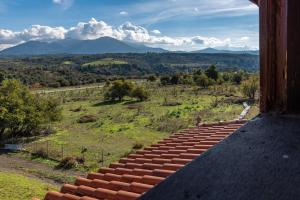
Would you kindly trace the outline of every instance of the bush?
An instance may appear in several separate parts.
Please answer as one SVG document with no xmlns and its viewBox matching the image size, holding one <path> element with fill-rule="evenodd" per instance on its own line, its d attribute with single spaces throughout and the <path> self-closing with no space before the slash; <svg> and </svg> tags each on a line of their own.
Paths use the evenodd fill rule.
<svg viewBox="0 0 300 200">
<path fill-rule="evenodd" d="M 170 83 L 170 77 L 168 76 L 164 76 L 160 78 L 160 80 L 161 84 L 165 86 L 165 85 L 169 85 Z"/>
<path fill-rule="evenodd" d="M 246 81 L 242 84 L 242 92 L 244 96 L 249 98 L 253 100 L 254 99 L 255 99 L 256 92 L 257 92 L 259 87 L 258 80 L 257 78 L 251 78 L 250 80 Z"/>
<path fill-rule="evenodd" d="M 60 120 L 62 116 L 61 109 L 59 105 L 59 101 L 52 98 L 47 98 L 32 94 L 29 89 L 16 80 L 4 80 L 0 88 L 0 139 L 4 134 L 10 137 L 24 137 L 31 136 L 35 134 L 40 133 L 41 126 L 51 122 Z"/>
<path fill-rule="evenodd" d="M 143 144 L 139 143 L 135 143 L 132 148 L 136 150 L 142 149 L 143 148 Z"/>
<path fill-rule="evenodd" d="M 80 117 L 80 119 L 78 121 L 78 123 L 88 123 L 95 122 L 99 119 L 95 116 L 93 115 L 87 115 Z"/>
<path fill-rule="evenodd" d="M 205 72 L 205 73 L 207 77 L 212 79 L 216 81 L 218 79 L 219 75 L 217 69 L 216 71 L 216 67 L 215 65 L 211 65 Z"/>
<path fill-rule="evenodd" d="M 195 81 L 196 84 L 201 87 L 206 88 L 212 84 L 212 80 L 211 80 L 204 74 L 200 74 L 202 75 L 198 75 L 194 77 Z"/>
<path fill-rule="evenodd" d="M 78 163 L 77 158 L 73 157 L 67 157 L 62 160 L 60 162 L 57 167 L 57 168 L 62 169 L 70 169 L 78 167 Z"/>
<path fill-rule="evenodd" d="M 140 101 L 144 101 L 148 99 L 149 97 L 149 93 L 142 87 L 139 86 L 135 88 L 134 89 L 131 94 L 132 97 L 136 98 Z"/>
<path fill-rule="evenodd" d="M 164 101 L 163 106 L 178 106 L 183 104 L 179 102 L 178 102 L 165 102 Z"/>
<path fill-rule="evenodd" d="M 131 82 L 123 80 L 118 80 L 113 82 L 111 87 L 109 89 L 105 94 L 104 96 L 106 100 L 110 100 L 113 101 L 117 99 L 120 101 L 122 101 L 125 96 L 130 96 L 131 93 L 133 89 L 133 85 Z"/>
<path fill-rule="evenodd" d="M 150 75 L 152 76 L 149 76 L 147 80 L 150 82 L 155 82 L 157 80 L 156 76 Z"/>
<path fill-rule="evenodd" d="M 47 152 L 43 149 L 40 149 L 36 151 L 37 152 L 32 153 L 32 156 L 36 158 L 40 158 L 47 159 L 48 157 L 48 156 Z"/>
<path fill-rule="evenodd" d="M 237 72 L 233 74 L 232 78 L 232 82 L 239 85 L 242 81 L 243 80 L 243 76 L 242 73 L 238 72 Z"/>
</svg>

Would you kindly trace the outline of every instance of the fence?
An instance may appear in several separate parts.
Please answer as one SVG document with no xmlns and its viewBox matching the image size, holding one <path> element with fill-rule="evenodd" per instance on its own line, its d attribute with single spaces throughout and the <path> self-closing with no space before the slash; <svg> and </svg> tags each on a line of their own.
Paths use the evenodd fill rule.
<svg viewBox="0 0 300 200">
<path fill-rule="evenodd" d="M 73 157 L 83 161 L 83 164 L 94 165 L 98 164 L 104 166 L 108 161 L 108 157 L 106 157 L 110 154 L 107 152 L 99 146 L 89 146 L 88 148 L 83 146 L 79 148 L 73 147 L 68 146 L 70 145 L 60 144 L 55 143 L 57 142 L 49 141 L 40 141 L 31 143 L 24 145 L 24 150 L 32 154 L 33 156 L 46 158 L 57 161 L 59 162 L 65 158 L 69 157 Z"/>
</svg>

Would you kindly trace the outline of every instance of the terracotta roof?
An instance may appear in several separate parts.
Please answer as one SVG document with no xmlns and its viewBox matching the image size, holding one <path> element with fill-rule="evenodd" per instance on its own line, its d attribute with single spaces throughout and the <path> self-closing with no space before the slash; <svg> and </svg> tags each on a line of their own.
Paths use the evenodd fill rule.
<svg viewBox="0 0 300 200">
<path fill-rule="evenodd" d="M 239 128 L 246 121 L 236 121 L 234 122 L 212 124 L 205 124 L 199 127 L 184 130 L 178 133 L 174 134 L 160 142 L 130 155 L 126 158 L 122 158 L 118 163 L 113 163 L 107 168 L 101 168 L 95 173 L 88 174 L 87 178 L 78 177 L 73 185 L 65 184 L 62 188 L 60 192 L 48 192 L 44 200 L 134 200 L 138 198 L 144 193 L 187 164 L 214 145 L 218 143 Z"/>
</svg>

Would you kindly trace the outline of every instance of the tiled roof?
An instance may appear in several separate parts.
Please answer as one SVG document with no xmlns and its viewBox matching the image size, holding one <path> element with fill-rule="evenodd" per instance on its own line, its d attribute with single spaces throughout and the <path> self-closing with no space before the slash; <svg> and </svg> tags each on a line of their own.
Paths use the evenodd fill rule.
<svg viewBox="0 0 300 200">
<path fill-rule="evenodd" d="M 97 173 L 92 173 L 88 174 L 87 178 L 77 178 L 74 185 L 66 184 L 63 186 L 60 192 L 48 192 L 44 200 L 134 200 L 138 198 L 144 193 L 187 164 L 214 145 L 218 143 L 239 128 L 246 121 L 236 121 L 234 122 L 212 124 L 208 124 L 193 128 L 184 130 L 178 133 L 174 134 L 160 142 L 130 155 L 126 158 L 122 158 L 118 163 L 113 163 L 107 168 L 100 168 Z"/>
</svg>

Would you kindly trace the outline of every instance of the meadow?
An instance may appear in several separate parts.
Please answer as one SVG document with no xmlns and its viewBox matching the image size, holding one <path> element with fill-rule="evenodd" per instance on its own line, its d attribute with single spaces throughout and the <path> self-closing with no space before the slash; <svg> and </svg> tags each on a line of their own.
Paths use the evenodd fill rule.
<svg viewBox="0 0 300 200">
<path fill-rule="evenodd" d="M 0 199 L 3 200 L 25 200 L 33 198 L 31 197 L 43 198 L 46 192 L 56 190 L 58 190 L 58 188 L 49 184 L 42 182 L 42 181 L 31 178 L 29 178 L 19 174 L 8 172 L 1 172 L 0 170 Z"/>
<path fill-rule="evenodd" d="M 137 82 L 137 84 L 142 84 L 146 90 L 150 93 L 150 98 L 146 101 L 140 102 L 128 97 L 121 102 L 110 102 L 104 101 L 103 97 L 106 87 L 98 88 L 87 88 L 83 90 L 64 90 L 51 93 L 39 94 L 53 96 L 60 99 L 62 103 L 63 115 L 63 119 L 59 122 L 51 124 L 52 134 L 39 138 L 35 141 L 27 144 L 26 148 L 30 151 L 46 151 L 53 158 L 60 160 L 65 157 L 72 156 L 84 158 L 84 164 L 80 168 L 88 171 L 97 169 L 101 166 L 105 166 L 116 161 L 132 152 L 154 143 L 166 137 L 170 134 L 185 128 L 195 126 L 197 116 L 200 116 L 202 122 L 211 122 L 232 120 L 237 118 L 244 108 L 242 104 L 246 99 L 242 96 L 239 85 L 229 84 L 215 85 L 205 89 L 199 89 L 199 87 L 183 85 L 166 86 L 162 86 L 158 83 L 142 82 Z M 257 104 L 253 103 L 251 110 L 247 117 L 249 119 L 253 117 L 258 113 Z M 86 121 L 81 121 L 81 119 L 89 119 Z"/>
<path fill-rule="evenodd" d="M 105 58 L 103 59 L 91 62 L 86 63 L 82 65 L 83 67 L 92 66 L 100 66 L 115 65 L 121 65 L 128 64 L 128 62 L 122 60 L 111 58 Z"/>
</svg>

